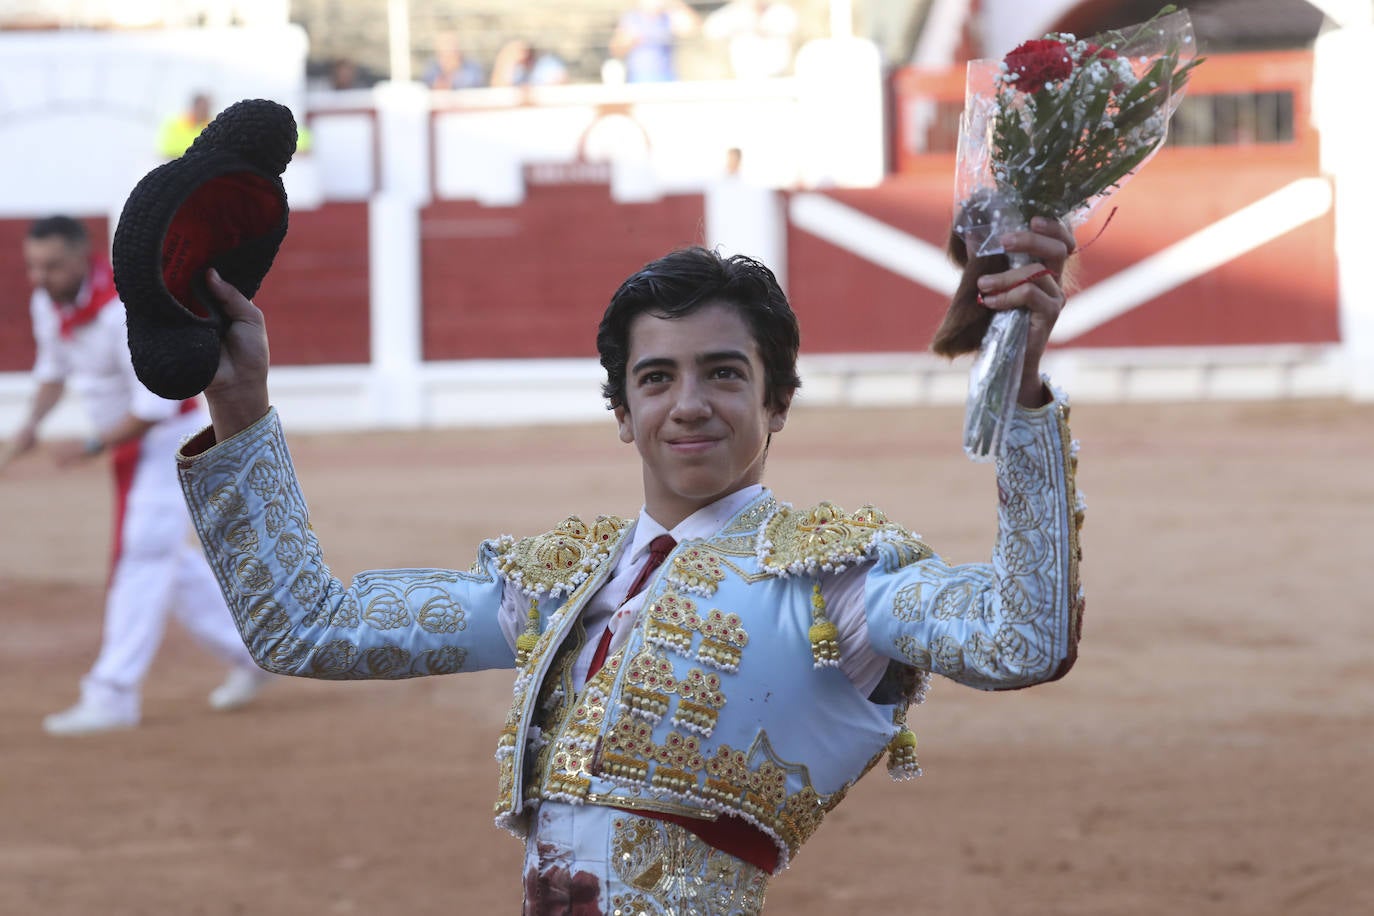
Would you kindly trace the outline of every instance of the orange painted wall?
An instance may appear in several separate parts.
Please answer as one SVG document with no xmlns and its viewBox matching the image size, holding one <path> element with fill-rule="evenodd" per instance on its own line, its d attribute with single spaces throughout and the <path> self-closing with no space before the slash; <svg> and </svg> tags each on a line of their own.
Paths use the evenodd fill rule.
<svg viewBox="0 0 1374 916">
<path fill-rule="evenodd" d="M 1328 213 L 1140 306 L 1078 337 L 1072 345 L 1097 347 L 1176 346 L 1338 342 L 1339 325 L 1333 215 Z M 1312 172 L 1289 162 L 1266 160 L 1262 154 L 1247 162 L 1245 152 L 1210 150 L 1163 152 L 1077 234 L 1085 248 L 1076 262 L 1077 281 L 1084 289 Z M 790 295 L 802 323 L 805 352 L 911 351 L 925 349 L 945 309 L 945 297 L 794 227 L 788 232 Z M 832 198 L 940 247 L 952 210 L 949 175 L 936 172 L 895 177 L 874 190 L 829 192 Z"/>
<path fill-rule="evenodd" d="M 594 329 L 606 303 L 620 281 L 651 258 L 703 238 L 704 204 L 701 194 L 670 195 L 651 203 L 616 204 L 605 184 L 530 185 L 522 206 L 496 209 L 465 201 L 435 201 L 420 214 L 424 358 L 594 357 Z M 1296 137 L 1287 144 L 1165 149 L 1112 200 L 1116 215 L 1098 238 L 1106 211 L 1080 231 L 1079 281 L 1087 288 L 1298 178 L 1317 176 L 1317 139 L 1308 126 L 1311 55 L 1301 51 L 1211 59 L 1197 71 L 1191 92 L 1269 91 L 1288 86 L 1294 92 Z M 1073 344 L 1105 347 L 1335 342 L 1339 332 L 1332 215 L 1328 214 L 1083 335 Z M 268 316 L 276 365 L 366 363 L 369 353 L 367 204 L 337 203 L 292 214 L 290 234 L 257 300 Z M 944 297 L 792 226 L 788 231 L 788 288 L 802 324 L 805 353 L 924 350 L 945 308 Z M 915 156 L 898 154 L 898 173 L 874 189 L 831 191 L 831 197 L 940 247 L 950 219 L 954 159 L 950 153 Z M 28 220 L 0 220 L 0 371 L 27 371 L 34 358 L 20 245 Z M 952 76 L 901 72 L 894 90 L 958 98 L 963 84 Z M 109 230 L 102 219 L 88 221 L 99 244 L 105 244 Z"/>
<path fill-rule="evenodd" d="M 1079 337 L 1074 343 L 1083 346 L 1173 346 L 1338 342 L 1339 312 L 1334 240 L 1334 216 L 1329 212 L 1322 218 L 1309 222 Z M 1246 162 L 1244 151 L 1206 150 L 1210 163 L 1198 163 L 1197 151 L 1179 151 L 1178 155 L 1160 155 L 1135 182 L 1126 186 L 1112 202 L 1120 208 L 1108 227 L 1080 258 L 1079 279 L 1084 288 L 1312 172 L 1294 169 L 1292 164 L 1257 159 Z M 1103 222 L 1102 214 L 1079 234 L 1086 241 Z"/>
<path fill-rule="evenodd" d="M 947 306 L 946 297 L 793 226 L 788 229 L 789 296 L 801 324 L 803 353 L 908 351 L 925 349 Z M 878 188 L 829 192 L 830 197 L 941 248 L 949 222 L 949 175 L 945 172 L 895 177 Z"/>
<path fill-rule="evenodd" d="M 1191 95 L 1286 91 L 1292 93 L 1294 137 L 1287 143 L 1165 148 L 1079 231 L 1079 241 L 1088 246 L 1078 260 L 1078 278 L 1083 288 L 1108 277 L 1294 181 L 1318 176 L 1319 139 L 1310 124 L 1312 54 L 1306 50 L 1212 56 L 1195 71 L 1188 90 Z M 1178 346 L 1334 342 L 1340 339 L 1333 214 L 1327 213 L 1075 339 L 1074 346 Z M 961 103 L 964 82 L 958 69 L 935 72 L 906 69 L 894 75 L 896 160 L 899 175 L 876 194 L 904 203 L 893 225 L 925 226 L 917 234 L 936 242 L 942 229 L 928 227 L 932 207 L 946 225 L 952 208 L 951 191 L 955 163 L 952 153 L 920 154 L 914 146 L 913 99 L 933 99 L 949 104 Z M 805 268 L 817 272 L 833 271 L 831 285 L 859 280 L 852 256 L 831 253 L 823 265 L 815 261 L 826 249 L 820 242 L 802 241 L 808 249 L 819 249 Z M 914 288 L 884 279 L 879 287 L 885 295 L 914 301 L 921 341 L 929 339 L 928 296 Z M 934 196 L 931 204 L 919 200 L 920 188 Z M 1114 207 L 1116 211 L 1108 227 L 1098 235 Z M 951 138 L 934 135 L 936 145 Z"/>
<path fill-rule="evenodd" d="M 605 306 L 621 281 L 645 263 L 672 249 L 701 242 L 704 205 L 701 195 L 673 195 L 651 203 L 615 204 L 606 185 L 530 186 L 526 203 L 515 208 L 488 208 L 471 202 L 439 201 L 424 210 L 421 226 L 424 359 L 595 356 L 595 330 Z"/>
<path fill-rule="evenodd" d="M 311 211 L 292 212 L 288 235 L 255 301 L 264 311 L 270 332 L 273 363 L 277 365 L 305 365 L 367 363 L 370 355 L 368 232 L 368 208 L 366 203 L 332 203 Z"/>
</svg>

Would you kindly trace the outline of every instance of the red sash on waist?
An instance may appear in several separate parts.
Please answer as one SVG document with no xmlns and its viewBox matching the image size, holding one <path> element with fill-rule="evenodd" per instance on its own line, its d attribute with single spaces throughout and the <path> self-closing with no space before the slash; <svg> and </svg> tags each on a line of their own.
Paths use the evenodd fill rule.
<svg viewBox="0 0 1374 916">
<path fill-rule="evenodd" d="M 112 464 L 115 480 L 114 528 L 110 572 L 111 581 L 123 550 L 123 531 L 128 499 L 141 455 L 143 436 L 113 446 L 111 450 Z M 180 402 L 178 413 L 182 415 L 195 411 L 199 403 L 198 395 Z"/>
<path fill-rule="evenodd" d="M 648 810 L 636 810 L 620 808 L 630 814 L 674 823 L 691 832 L 707 844 L 754 866 L 771 875 L 777 867 L 778 849 L 775 841 L 760 829 L 742 818 L 725 814 L 714 820 L 708 820 Z"/>
</svg>

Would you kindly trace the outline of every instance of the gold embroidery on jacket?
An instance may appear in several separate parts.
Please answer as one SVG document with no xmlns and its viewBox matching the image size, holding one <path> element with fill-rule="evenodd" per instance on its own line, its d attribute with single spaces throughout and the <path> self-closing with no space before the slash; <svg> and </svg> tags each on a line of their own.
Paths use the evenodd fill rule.
<svg viewBox="0 0 1374 916">
<path fill-rule="evenodd" d="M 718 587 L 718 583 L 726 577 L 719 558 L 703 546 L 695 545 L 675 554 L 665 579 L 676 588 L 708 597 L 714 594 Z"/>
<path fill-rule="evenodd" d="M 995 585 L 986 567 L 932 565 L 924 580 L 903 586 L 892 596 L 891 613 L 899 622 L 921 622 L 926 616 L 942 622 L 963 618 L 983 626 L 962 642 L 947 632 L 924 645 L 911 634 L 894 638 L 894 646 L 908 664 L 978 685 L 1004 686 L 988 673 L 1011 670 L 1044 671 L 1043 679 L 1056 673 L 1048 669 L 1049 653 L 1065 650 L 1071 661 L 1081 626 L 1082 594 L 1078 576 L 1079 546 L 1078 529 L 1082 519 L 1082 504 L 1075 486 L 1076 458 L 1067 427 L 1067 405 L 1055 410 L 1056 427 L 1051 433 L 1036 431 L 1033 438 L 1009 441 L 997 463 L 999 490 L 999 535 L 993 559 L 1001 574 Z M 1067 599 L 1069 610 L 1069 646 L 1062 646 L 1051 630 L 1064 622 L 1048 619 L 1027 592 L 1028 582 L 1042 595 L 1040 601 Z M 1046 445 L 1062 453 L 1065 492 L 1057 492 L 1043 458 Z M 1047 542 L 1045 532 L 1056 531 L 1062 513 L 1073 513 L 1066 519 L 1067 545 Z M 1056 550 L 1066 550 L 1065 567 L 1047 563 Z M 1059 674 L 1068 666 L 1061 661 Z"/>
<path fill-rule="evenodd" d="M 651 754 L 658 764 L 649 780 L 652 786 L 677 798 L 697 788 L 697 776 L 706 762 L 701 752 L 700 739 L 696 736 L 685 736 L 678 732 L 669 732 L 663 744 L 652 748 Z"/>
<path fill-rule="evenodd" d="M 583 772 L 580 776 L 575 762 L 567 757 L 567 746 L 558 747 L 552 737 L 563 732 L 577 697 L 573 688 L 572 667 L 585 643 L 585 630 L 579 621 L 569 633 L 544 677 L 534 710 L 536 739 L 532 742 L 527 761 L 530 769 L 527 774 L 528 798 L 548 797 L 544 793 L 565 793 L 577 787 L 584 796 L 590 784 Z M 555 755 L 559 756 L 558 763 L 551 763 Z"/>
<path fill-rule="evenodd" d="M 577 802 L 586 798 L 590 790 L 590 757 L 606 716 L 607 697 L 623 656 L 623 650 L 612 654 L 578 695 L 572 684 L 571 667 L 586 638 L 580 622 L 575 620 L 560 654 L 553 659 L 544 677 L 534 712 L 537 735 L 527 761 L 526 801 L 543 797 Z M 528 691 L 547 654 L 555 650 L 554 639 L 560 628 L 550 627 L 540 634 L 533 648 L 528 651 L 514 688 L 506 723 L 498 740 L 497 758 L 502 768 L 501 786 L 495 808 L 499 823 L 509 818 L 515 798 L 514 756 Z M 594 561 L 577 583 L 561 607 L 551 616 L 554 621 L 581 605 L 600 584 L 606 561 L 614 552 L 630 527 L 622 520 L 603 517 L 586 534 L 597 546 Z M 541 538 L 548 539 L 561 533 L 583 534 L 583 530 L 566 522 L 559 529 Z M 508 540 L 488 544 L 498 550 L 511 549 L 515 542 Z M 509 562 L 504 568 L 517 574 L 512 579 L 524 578 Z M 532 630 L 537 631 L 538 623 L 531 608 Z"/>
<path fill-rule="evenodd" d="M 618 653 L 607 659 L 605 666 L 588 682 L 568 713 L 563 711 L 566 707 L 560 706 L 559 711 L 550 713 L 547 720 L 552 726 L 553 741 L 546 770 L 537 771 L 536 778 L 543 778 L 542 797 L 576 803 L 587 798 L 591 789 L 592 758 L 607 715 L 608 695 L 623 654 Z"/>
<path fill-rule="evenodd" d="M 650 760 L 656 758 L 652 737 L 652 726 L 643 720 L 630 716 L 616 721 L 605 738 L 604 751 L 599 761 L 593 761 L 598 770 L 614 781 L 633 784 L 641 784 L 647 781 Z"/>
<path fill-rule="evenodd" d="M 678 824 L 626 815 L 612 820 L 612 864 L 617 878 L 635 892 L 611 898 L 613 916 L 660 916 L 664 914 L 693 913 L 702 916 L 756 916 L 763 911 L 768 875 L 761 870 L 712 847 Z"/>
<path fill-rule="evenodd" d="M 1063 403 L 1057 414 L 1057 423 L 1064 456 L 1066 497 L 1074 515 L 1070 531 L 1069 566 L 1069 594 L 1073 603 L 1072 633 L 1071 638 L 1075 645 L 1074 651 L 1076 655 L 1076 644 L 1081 636 L 1085 600 L 1080 579 L 1080 566 L 1082 558 L 1081 531 L 1085 516 L 1086 504 L 1082 494 L 1077 487 L 1078 443 L 1072 439 L 1068 423 L 1071 411 L 1068 403 Z"/>
<path fill-rule="evenodd" d="M 718 719 L 719 713 L 727 701 L 721 689 L 720 675 L 714 671 L 709 673 L 693 667 L 677 685 L 680 701 L 672 719 L 672 723 L 709 737 Z"/>
<path fill-rule="evenodd" d="M 281 489 L 281 473 L 276 464 L 263 457 L 255 461 L 249 469 L 244 481 L 248 487 L 264 501 L 272 499 Z"/>
<path fill-rule="evenodd" d="M 697 660 L 712 667 L 731 672 L 738 670 L 743 648 L 748 642 L 749 637 L 738 614 L 732 612 L 727 614 L 718 609 L 712 609 L 699 627 L 703 639 L 697 651 Z"/>
<path fill-rule="evenodd" d="M 758 503 L 743 511 L 719 533 L 723 536 L 728 536 L 748 534 L 756 531 L 763 522 L 778 511 L 779 505 L 773 497 L 769 496 Z"/>
<path fill-rule="evenodd" d="M 888 520 L 884 513 L 869 505 L 850 513 L 829 502 L 823 502 L 803 511 L 785 508 L 776 513 L 764 527 L 758 556 L 764 568 L 776 574 L 806 574 L 843 569 L 846 565 L 867 558 L 879 544 L 891 542 L 915 558 L 930 554 L 930 550 L 906 529 Z"/>
<path fill-rule="evenodd" d="M 814 831 L 824 817 L 841 799 L 856 779 L 827 796 L 814 791 L 806 765 L 782 761 L 773 750 L 766 734 L 761 732 L 747 751 L 720 744 L 709 758 L 704 755 L 699 736 L 670 731 L 661 744 L 654 742 L 653 729 L 647 722 L 628 717 L 615 723 L 604 741 L 601 754 L 592 760 L 592 772 L 628 788 L 652 787 L 662 795 L 685 801 L 678 813 L 731 812 L 747 818 L 782 846 L 782 865 Z M 789 776 L 801 786 L 789 796 L 787 786 Z M 884 748 L 869 761 L 864 773 L 881 758 Z M 608 799 L 608 803 L 620 804 L 619 796 Z M 673 811 L 671 805 L 660 806 Z"/>
<path fill-rule="evenodd" d="M 586 579 L 592 571 L 609 558 L 612 549 L 632 522 L 616 517 L 600 516 L 590 527 L 576 517 L 570 517 L 551 531 L 537 536 L 518 540 L 503 538 L 488 543 L 496 555 L 499 570 L 531 597 L 569 593 Z"/>
<path fill-rule="evenodd" d="M 656 655 L 652 648 L 646 648 L 638 653 L 628 662 L 620 704 L 629 714 L 656 724 L 667 711 L 671 695 L 676 689 L 672 663 L 664 656 Z"/>
<path fill-rule="evenodd" d="M 645 641 L 649 645 L 671 649 L 684 657 L 693 657 L 691 646 L 696 632 L 703 636 L 694 657 L 702 663 L 721 670 L 736 672 L 749 637 L 738 614 L 712 608 L 703 618 L 694 600 L 668 591 L 647 606 L 644 617 Z"/>
<path fill-rule="evenodd" d="M 416 615 L 416 621 L 424 631 L 436 634 L 452 634 L 466 629 L 466 613 L 459 603 L 449 594 L 437 594 L 422 604 Z"/>
<path fill-rule="evenodd" d="M 670 592 L 649 603 L 644 618 L 644 637 L 646 644 L 663 647 L 669 647 L 681 655 L 688 655 L 695 633 L 700 629 L 701 619 L 695 601 Z"/>
<path fill-rule="evenodd" d="M 256 552 L 259 542 L 259 537 L 256 530 L 249 521 L 245 520 L 232 522 L 225 526 L 223 536 L 225 545 L 234 552 L 247 554 Z"/>
<path fill-rule="evenodd" d="M 706 542 L 705 546 L 715 553 L 725 556 L 730 556 L 740 558 L 753 558 L 757 552 L 757 537 L 756 532 L 744 535 L 722 536 L 713 537 Z"/>
<path fill-rule="evenodd" d="M 206 501 L 209 507 L 222 518 L 234 518 L 246 514 L 247 510 L 246 504 L 238 490 L 236 482 L 229 482 L 219 487 L 207 497 Z"/>
</svg>

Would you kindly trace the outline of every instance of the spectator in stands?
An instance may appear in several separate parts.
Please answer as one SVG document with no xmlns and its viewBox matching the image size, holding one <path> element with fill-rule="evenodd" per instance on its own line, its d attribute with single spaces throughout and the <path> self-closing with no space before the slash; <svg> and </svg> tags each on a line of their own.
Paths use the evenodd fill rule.
<svg viewBox="0 0 1374 916">
<path fill-rule="evenodd" d="M 196 92 L 191 98 L 187 110 L 164 121 L 159 131 L 157 145 L 158 153 L 169 160 L 182 155 L 209 122 L 212 113 L 210 97 L 205 92 Z"/>
<path fill-rule="evenodd" d="M 537 49 L 527 40 L 516 39 L 506 43 L 498 52 L 493 65 L 490 83 L 492 87 L 505 86 L 537 86 L 562 84 L 568 82 L 568 69 L 558 56 L 550 52 L 543 52 Z"/>
<path fill-rule="evenodd" d="M 736 146 L 727 149 L 726 158 L 726 176 L 736 177 L 741 174 L 742 160 L 742 149 Z"/>
<path fill-rule="evenodd" d="M 703 32 L 707 38 L 727 41 L 732 72 L 738 78 L 763 78 L 779 76 L 786 72 L 792 61 L 792 39 L 798 25 L 798 15 L 788 3 L 777 0 L 733 0 L 710 14 L 703 23 Z"/>
<path fill-rule="evenodd" d="M 626 80 L 631 83 L 661 82 L 677 79 L 674 57 L 677 40 L 696 31 L 700 24 L 699 15 L 681 0 L 639 0 L 638 5 L 621 16 L 610 43 L 611 55 L 623 60 Z"/>
<path fill-rule="evenodd" d="M 446 90 L 472 88 L 486 86 L 486 81 L 481 67 L 467 58 L 460 48 L 457 35 L 451 32 L 436 34 L 434 56 L 426 69 L 422 80 L 431 89 Z"/>
<path fill-rule="evenodd" d="M 337 90 L 362 89 L 371 87 L 377 81 L 375 76 L 371 72 L 360 66 L 352 59 L 346 56 L 334 59 L 330 64 L 328 73 L 330 89 Z"/>
</svg>

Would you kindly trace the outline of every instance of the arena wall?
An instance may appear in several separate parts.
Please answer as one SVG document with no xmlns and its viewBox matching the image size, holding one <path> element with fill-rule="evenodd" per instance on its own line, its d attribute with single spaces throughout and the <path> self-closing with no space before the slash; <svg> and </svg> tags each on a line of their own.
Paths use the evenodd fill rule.
<svg viewBox="0 0 1374 916">
<path fill-rule="evenodd" d="M 883 98 L 880 64 L 867 42 L 823 42 L 799 59 L 797 76 L 750 85 L 732 82 L 431 93 L 411 84 L 299 96 L 314 143 L 287 173 L 293 208 L 290 235 L 258 298 L 271 320 L 274 396 L 295 427 L 316 429 L 580 420 L 601 415 L 593 341 L 595 320 L 620 279 L 644 262 L 678 245 L 704 243 L 756 254 L 780 274 L 804 326 L 805 403 L 941 403 L 962 401 L 966 364 L 940 361 L 923 352 L 955 279 L 941 252 L 951 207 L 952 150 L 939 148 L 929 109 L 958 99 L 957 73 L 903 72 L 890 82 L 895 120 L 885 129 L 881 105 L 855 105 L 853 99 Z M 1296 114 L 1303 127 L 1289 143 L 1268 146 L 1166 149 L 1132 182 L 1078 234 L 1085 244 L 1076 293 L 1050 356 L 1051 371 L 1082 399 L 1338 396 L 1348 392 L 1335 252 L 1332 195 L 1305 107 Z M 16 423 L 28 392 L 27 290 L 17 244 L 28 221 L 57 199 L 107 241 L 124 192 L 114 184 L 79 201 L 41 193 L 65 177 L 30 157 L 25 204 L 0 214 L 0 309 L 12 331 L 0 343 L 0 427 Z M 1193 82 L 1195 94 L 1283 85 L 1305 106 L 1311 93 L 1312 55 L 1299 52 L 1202 68 Z M 0 140 L 30 133 L 43 105 L 0 110 Z M 724 174 L 725 150 L 744 150 L 742 174 Z M 79 428 L 80 418 L 68 409 L 53 420 L 55 429 Z"/>
</svg>

